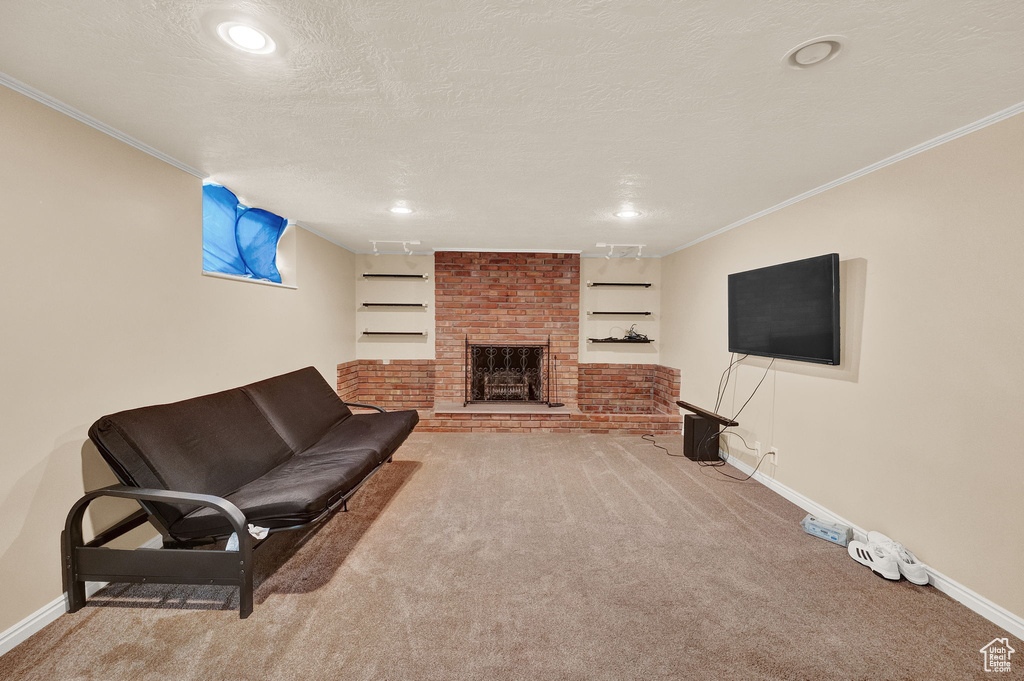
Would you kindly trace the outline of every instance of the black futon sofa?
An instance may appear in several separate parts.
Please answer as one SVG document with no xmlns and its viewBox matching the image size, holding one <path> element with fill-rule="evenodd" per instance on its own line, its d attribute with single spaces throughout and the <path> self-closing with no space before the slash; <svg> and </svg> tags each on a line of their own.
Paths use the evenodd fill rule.
<svg viewBox="0 0 1024 681">
<path fill-rule="evenodd" d="M 128 410 L 100 418 L 89 430 L 89 436 L 122 484 L 87 492 L 70 510 L 62 537 L 63 575 L 70 613 L 85 605 L 85 581 L 209 584 L 233 585 L 240 587 L 240 617 L 247 617 L 253 608 L 252 551 L 260 542 L 253 539 L 246 525 L 268 528 L 270 533 L 305 527 L 327 518 L 338 506 L 344 508 L 354 492 L 393 455 L 419 421 L 415 410 L 386 412 L 378 406 L 344 403 L 314 367 L 307 368 L 234 389 L 174 403 Z M 143 508 L 90 542 L 82 542 L 82 519 L 89 502 L 102 496 L 136 499 Z M 163 534 L 163 548 L 127 550 L 104 548 L 104 544 L 149 520 Z M 234 534 L 238 537 L 238 551 L 195 548 Z M 374 409 L 380 413 L 354 414 L 349 407 Z"/>
</svg>

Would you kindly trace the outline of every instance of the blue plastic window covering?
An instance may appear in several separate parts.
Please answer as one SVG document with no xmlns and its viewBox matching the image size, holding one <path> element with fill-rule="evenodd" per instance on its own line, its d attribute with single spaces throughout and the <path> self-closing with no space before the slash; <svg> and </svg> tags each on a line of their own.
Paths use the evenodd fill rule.
<svg viewBox="0 0 1024 681">
<path fill-rule="evenodd" d="M 228 189 L 219 185 L 209 184 L 203 186 L 203 267 L 205 271 L 217 272 L 281 283 L 281 276 L 276 264 L 277 247 L 282 234 L 287 226 L 287 220 L 266 210 L 247 207 L 239 203 L 236 196 Z"/>
</svg>

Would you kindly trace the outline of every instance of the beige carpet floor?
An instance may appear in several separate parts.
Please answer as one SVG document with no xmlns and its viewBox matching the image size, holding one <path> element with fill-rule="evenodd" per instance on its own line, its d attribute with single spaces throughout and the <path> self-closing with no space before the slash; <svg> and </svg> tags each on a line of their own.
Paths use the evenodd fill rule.
<svg viewBox="0 0 1024 681">
<path fill-rule="evenodd" d="M 369 482 L 344 512 L 312 532 L 276 535 L 257 552 L 257 608 L 248 620 L 237 619 L 235 591 L 218 587 L 117 585 L 99 592 L 80 613 L 66 615 L 0 659 L 1 679 L 193 680 L 246 679 L 346 680 L 573 679 L 985 679 L 979 648 L 1004 632 L 933 588 L 886 582 L 851 560 L 843 549 L 804 534 L 797 524 L 805 513 L 755 482 L 734 483 L 683 458 L 670 458 L 639 438 L 599 435 L 414 434 L 389 465 Z M 1024 652 L 1024 643 L 1011 637 L 1011 645 Z"/>
</svg>

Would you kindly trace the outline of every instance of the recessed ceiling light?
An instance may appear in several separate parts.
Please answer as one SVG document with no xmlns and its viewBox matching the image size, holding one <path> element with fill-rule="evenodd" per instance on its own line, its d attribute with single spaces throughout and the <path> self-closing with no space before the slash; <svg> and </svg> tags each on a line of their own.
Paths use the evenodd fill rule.
<svg viewBox="0 0 1024 681">
<path fill-rule="evenodd" d="M 389 208 L 389 211 L 396 214 L 410 214 L 415 211 L 407 206 L 403 205 L 396 205 Z"/>
<path fill-rule="evenodd" d="M 809 41 L 797 46 L 787 54 L 786 61 L 794 68 L 804 69 L 830 60 L 836 57 L 842 48 L 842 44 L 837 36 L 829 36 Z"/>
<path fill-rule="evenodd" d="M 630 208 L 621 210 L 614 213 L 614 217 L 625 218 L 633 218 L 638 217 L 642 214 L 638 211 Z"/>
<path fill-rule="evenodd" d="M 275 51 L 276 45 L 273 39 L 263 31 L 249 25 L 236 22 L 225 22 L 217 25 L 217 32 L 220 38 L 233 47 L 254 54 L 269 54 Z"/>
</svg>

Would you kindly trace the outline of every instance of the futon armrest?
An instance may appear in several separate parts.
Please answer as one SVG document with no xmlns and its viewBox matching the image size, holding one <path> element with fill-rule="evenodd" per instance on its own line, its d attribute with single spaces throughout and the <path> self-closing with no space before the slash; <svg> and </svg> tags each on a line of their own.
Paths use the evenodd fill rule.
<svg viewBox="0 0 1024 681">
<path fill-rule="evenodd" d="M 253 610 L 253 538 L 246 529 L 246 518 L 237 506 L 224 498 L 211 495 L 119 485 L 114 485 L 88 492 L 73 505 L 61 536 L 61 551 L 63 567 L 63 584 L 67 595 L 69 612 L 79 611 L 86 603 L 85 583 L 89 581 L 146 582 L 173 584 L 219 584 L 239 587 L 239 614 L 244 620 Z M 238 537 L 238 551 L 167 548 L 157 551 L 146 549 L 127 550 L 88 546 L 82 542 L 82 520 L 89 503 L 100 496 L 169 503 L 180 502 L 212 508 L 227 519 Z"/>
<path fill-rule="evenodd" d="M 375 405 L 356 403 L 345 402 L 344 404 L 349 407 L 354 407 L 359 408 L 370 409 L 375 410 L 381 413 L 386 413 L 386 410 L 383 408 Z"/>
<path fill-rule="evenodd" d="M 68 515 L 65 529 L 80 542 L 81 522 L 85 509 L 92 500 L 102 496 L 133 499 L 140 501 L 151 501 L 172 503 L 181 502 L 212 508 L 227 519 L 238 536 L 241 548 L 250 544 L 251 540 L 246 528 L 246 517 L 236 505 L 226 499 L 212 495 L 119 485 L 113 485 L 88 492 L 75 503 Z"/>
</svg>

